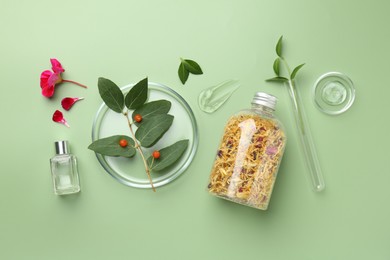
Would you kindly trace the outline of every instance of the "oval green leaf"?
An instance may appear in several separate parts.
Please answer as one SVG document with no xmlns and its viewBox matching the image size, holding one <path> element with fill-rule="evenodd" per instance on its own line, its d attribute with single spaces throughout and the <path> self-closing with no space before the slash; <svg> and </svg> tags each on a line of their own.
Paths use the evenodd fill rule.
<svg viewBox="0 0 390 260">
<path fill-rule="evenodd" d="M 288 82 L 288 79 L 284 77 L 275 77 L 273 78 L 268 79 L 265 81 L 270 82 L 281 82 L 283 83 Z"/>
<path fill-rule="evenodd" d="M 113 135 L 115 136 L 105 137 L 107 138 L 98 139 L 88 146 L 88 149 L 93 150 L 93 151 L 102 155 L 118 157 L 119 156 L 123 157 L 127 157 L 129 158 L 134 156 L 136 152 L 136 151 L 134 147 L 135 143 L 133 139 L 131 137 L 123 135 Z M 128 145 L 125 147 L 121 147 L 118 142 L 122 139 L 124 139 L 128 141 Z"/>
<path fill-rule="evenodd" d="M 140 107 L 133 111 L 132 116 L 133 120 L 135 115 L 140 114 L 142 117 L 142 121 L 139 123 L 135 121 L 134 122 L 135 125 L 138 126 L 143 123 L 144 123 L 150 118 L 157 115 L 163 114 L 167 114 L 169 111 L 171 107 L 171 102 L 167 100 L 155 100 L 157 101 L 153 101 L 146 103 Z"/>
<path fill-rule="evenodd" d="M 164 134 L 171 126 L 173 122 L 174 116 L 165 114 L 157 115 L 148 119 L 146 122 L 140 125 L 135 134 L 136 139 L 139 141 L 141 146 L 146 147 L 150 147 L 154 145 Z"/>
<path fill-rule="evenodd" d="M 183 63 L 180 63 L 179 67 L 178 72 L 179 77 L 183 85 L 184 85 L 187 80 L 189 76 L 189 72 L 185 67 Z"/>
<path fill-rule="evenodd" d="M 122 113 L 124 106 L 124 96 L 122 92 L 118 86 L 115 83 L 108 79 L 101 77 L 98 80 L 98 85 L 99 93 L 105 104 L 112 110 L 118 113 Z"/>
<path fill-rule="evenodd" d="M 164 148 L 159 151 L 160 155 L 159 159 L 154 159 L 154 161 L 151 155 L 147 160 L 147 162 L 150 167 L 151 164 L 151 170 L 154 171 L 160 171 L 170 166 L 176 162 L 183 154 L 187 148 L 188 146 L 189 141 L 190 140 L 186 139 L 177 142 L 170 146 Z M 153 160 L 153 165 L 152 163 Z"/>
<path fill-rule="evenodd" d="M 135 109 L 141 106 L 146 102 L 148 94 L 148 78 L 145 78 L 134 85 L 127 94 L 125 98 L 125 103 L 127 108 L 130 109 Z"/>
<path fill-rule="evenodd" d="M 182 64 L 184 64 L 184 66 L 190 73 L 198 75 L 203 74 L 203 72 L 201 68 L 198 63 L 192 60 L 186 59 L 182 60 Z"/>
<path fill-rule="evenodd" d="M 273 69 L 276 75 L 279 76 L 280 76 L 280 58 L 278 58 L 280 57 L 276 58 L 273 65 Z"/>
<path fill-rule="evenodd" d="M 304 63 L 302 64 L 301 64 L 295 68 L 294 68 L 293 72 L 292 72 L 290 77 L 292 81 L 296 76 L 297 72 L 306 64 Z"/>
<path fill-rule="evenodd" d="M 276 52 L 279 57 L 282 57 L 282 44 L 283 34 L 279 39 L 276 45 Z"/>
</svg>

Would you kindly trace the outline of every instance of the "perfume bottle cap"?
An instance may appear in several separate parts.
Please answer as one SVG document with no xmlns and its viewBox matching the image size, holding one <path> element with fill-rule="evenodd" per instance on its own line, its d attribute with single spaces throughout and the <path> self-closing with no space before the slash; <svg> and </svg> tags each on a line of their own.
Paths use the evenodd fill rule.
<svg viewBox="0 0 390 260">
<path fill-rule="evenodd" d="M 56 154 L 60 155 L 63 154 L 67 154 L 69 153 L 68 142 L 64 140 L 62 141 L 56 141 L 55 144 L 55 148 Z"/>
</svg>

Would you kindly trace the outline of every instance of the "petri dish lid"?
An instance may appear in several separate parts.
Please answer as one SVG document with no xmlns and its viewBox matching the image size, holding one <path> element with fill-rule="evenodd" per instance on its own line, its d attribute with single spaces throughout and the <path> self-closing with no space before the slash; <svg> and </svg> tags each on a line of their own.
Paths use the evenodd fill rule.
<svg viewBox="0 0 390 260">
<path fill-rule="evenodd" d="M 346 111 L 350 108 L 354 101 L 355 97 L 355 89 L 353 83 L 349 77 L 342 73 L 338 72 L 329 72 L 324 74 L 319 77 L 314 85 L 314 92 L 313 92 L 315 104 L 318 109 L 323 112 L 330 115 L 335 115 L 340 114 Z"/>
</svg>

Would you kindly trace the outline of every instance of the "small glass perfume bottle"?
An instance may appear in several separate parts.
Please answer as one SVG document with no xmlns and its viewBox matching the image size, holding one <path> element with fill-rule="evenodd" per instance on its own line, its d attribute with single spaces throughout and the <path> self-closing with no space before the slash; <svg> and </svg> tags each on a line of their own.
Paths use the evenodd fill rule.
<svg viewBox="0 0 390 260">
<path fill-rule="evenodd" d="M 79 177 L 78 173 L 77 164 L 77 160 L 75 156 L 70 154 L 67 141 L 56 141 L 55 144 L 56 155 L 50 159 L 51 170 L 54 189 L 54 193 L 57 195 L 63 195 L 76 193 L 80 191 Z"/>
</svg>

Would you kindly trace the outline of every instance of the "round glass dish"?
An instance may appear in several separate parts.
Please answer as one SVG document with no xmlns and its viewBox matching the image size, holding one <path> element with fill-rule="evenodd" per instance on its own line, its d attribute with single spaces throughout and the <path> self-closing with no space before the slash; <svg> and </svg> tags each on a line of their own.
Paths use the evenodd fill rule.
<svg viewBox="0 0 390 260">
<path fill-rule="evenodd" d="M 192 110 L 186 101 L 176 92 L 170 88 L 161 84 L 149 82 L 148 87 L 149 90 L 147 102 L 162 99 L 170 101 L 172 105 L 169 114 L 174 116 L 173 124 L 160 140 L 153 146 L 149 148 L 142 148 L 147 159 L 154 150 L 161 149 L 183 139 L 188 139 L 189 143 L 185 152 L 176 163 L 164 170 L 151 173 L 154 187 L 159 187 L 168 184 L 185 172 L 195 156 L 198 144 L 198 132 L 196 120 Z M 97 159 L 105 170 L 114 178 L 118 181 L 128 186 L 139 188 L 151 188 L 141 157 L 138 153 L 132 158 L 114 157 L 106 156 L 96 153 Z M 111 110 L 103 103 L 98 110 L 93 123 L 92 132 L 92 141 L 109 136 L 120 134 L 131 136 L 127 121 L 122 113 L 117 113 Z M 133 84 L 121 88 L 123 93 L 127 93 L 133 85 Z M 133 130 L 138 129 L 133 124 Z"/>
<path fill-rule="evenodd" d="M 327 114 L 334 115 L 340 114 L 348 110 L 353 103 L 355 98 L 355 91 L 353 83 L 350 78 L 343 74 L 338 72 L 330 72 L 323 75 L 318 79 L 314 85 L 314 89 L 313 94 L 315 103 L 318 109 Z"/>
</svg>

